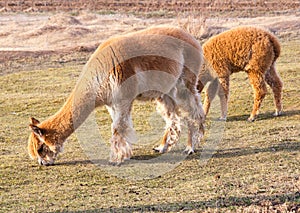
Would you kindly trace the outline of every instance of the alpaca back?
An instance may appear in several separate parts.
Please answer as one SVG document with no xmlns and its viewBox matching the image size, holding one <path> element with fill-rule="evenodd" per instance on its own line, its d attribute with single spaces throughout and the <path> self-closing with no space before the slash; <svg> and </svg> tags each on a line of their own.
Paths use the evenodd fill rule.
<svg viewBox="0 0 300 213">
<path fill-rule="evenodd" d="M 118 36 L 113 37 L 101 44 L 92 56 L 86 66 L 86 72 L 93 72 L 90 76 L 97 75 L 98 77 L 98 82 L 101 86 L 106 85 L 105 88 L 112 87 L 108 84 L 113 84 L 120 85 L 128 79 L 135 76 L 138 73 L 146 71 L 160 71 L 172 75 L 177 79 L 182 76 L 186 82 L 195 81 L 197 78 L 199 71 L 199 66 L 202 62 L 202 48 L 198 41 L 191 35 L 179 28 L 169 27 L 153 27 L 147 29 Z M 178 69 L 178 65 L 186 68 L 184 69 Z"/>
<path fill-rule="evenodd" d="M 204 55 L 206 59 L 217 72 L 218 72 L 217 67 L 225 67 L 228 69 L 223 71 L 224 73 L 218 73 L 218 77 L 224 75 L 229 75 L 234 72 L 238 72 L 244 70 L 248 64 L 252 57 L 262 57 L 268 57 L 273 54 L 273 57 L 269 59 L 271 65 L 279 57 L 280 53 L 280 45 L 278 39 L 270 32 L 264 29 L 255 27 L 248 26 L 244 27 L 238 27 L 224 32 L 212 37 L 206 42 L 203 45 L 203 49 Z"/>
</svg>

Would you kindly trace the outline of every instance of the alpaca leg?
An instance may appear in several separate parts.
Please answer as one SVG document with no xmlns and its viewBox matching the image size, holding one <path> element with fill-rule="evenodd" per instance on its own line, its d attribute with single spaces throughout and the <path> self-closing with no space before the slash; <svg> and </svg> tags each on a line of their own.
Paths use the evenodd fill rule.
<svg viewBox="0 0 300 213">
<path fill-rule="evenodd" d="M 204 134 L 204 127 L 203 122 L 202 120 L 199 124 L 197 121 L 194 121 L 188 120 L 188 138 L 187 145 L 184 151 L 184 153 L 189 154 L 195 153 L 194 152 L 196 145 L 198 145 Z"/>
<path fill-rule="evenodd" d="M 266 73 L 265 78 L 265 79 L 267 83 L 272 89 L 274 97 L 274 102 L 276 109 L 275 113 L 273 114 L 276 116 L 278 116 L 282 114 L 282 90 L 283 84 L 277 72 L 276 71 L 275 64 L 273 64 L 268 72 Z"/>
<path fill-rule="evenodd" d="M 195 146 L 199 143 L 204 134 L 204 126 L 205 114 L 200 101 L 200 96 L 195 87 L 194 84 L 186 84 L 182 82 L 179 82 L 176 87 L 177 87 L 177 91 L 176 100 L 181 109 L 186 113 L 186 117 L 188 128 L 188 139 L 187 146 L 185 150 L 185 152 L 189 154 L 194 152 L 194 150 Z"/>
<path fill-rule="evenodd" d="M 205 97 L 203 107 L 205 115 L 207 115 L 209 111 L 211 103 L 215 97 L 216 93 L 218 89 L 219 85 L 218 79 L 216 79 L 211 82 L 210 83 L 208 87 L 205 92 Z"/>
<path fill-rule="evenodd" d="M 131 103 L 126 105 L 118 106 L 107 107 L 113 121 L 112 126 L 111 150 L 110 158 L 110 162 L 112 163 L 119 164 L 123 162 L 124 160 L 129 159 L 132 155 L 132 150 L 131 143 L 134 142 L 135 138 L 135 133 L 133 129 L 133 126 L 130 113 L 131 109 Z"/>
<path fill-rule="evenodd" d="M 220 99 L 221 111 L 221 115 L 220 120 L 224 120 L 225 121 L 227 117 L 228 108 L 229 92 L 229 77 L 224 77 L 226 78 L 219 78 L 220 86 L 218 91 L 218 95 Z"/>
<path fill-rule="evenodd" d="M 250 72 L 248 73 L 250 82 L 254 91 L 254 100 L 253 109 L 249 118 L 247 120 L 251 122 L 254 121 L 259 112 L 259 109 L 264 98 L 267 92 L 267 90 L 263 75 L 259 74 L 256 70 L 256 72 Z"/>
<path fill-rule="evenodd" d="M 162 97 L 156 100 L 157 106 L 157 111 L 160 112 L 166 123 L 166 126 L 164 135 L 161 141 L 161 144 L 157 147 L 153 149 L 158 152 L 163 153 L 170 150 L 177 142 L 179 139 L 181 131 L 180 123 L 180 119 L 178 113 L 178 109 L 174 100 L 167 95 L 163 95 Z"/>
</svg>

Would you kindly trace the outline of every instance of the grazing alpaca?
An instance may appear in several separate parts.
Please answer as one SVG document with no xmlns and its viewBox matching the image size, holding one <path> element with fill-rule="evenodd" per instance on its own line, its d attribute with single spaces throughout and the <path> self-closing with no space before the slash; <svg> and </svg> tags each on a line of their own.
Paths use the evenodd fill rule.
<svg viewBox="0 0 300 213">
<path fill-rule="evenodd" d="M 204 111 L 207 116 L 211 102 L 215 96 L 217 91 L 220 98 L 221 106 L 221 119 L 226 121 L 228 100 L 229 94 L 229 78 L 232 73 L 243 71 L 247 73 L 254 92 L 254 100 L 253 109 L 249 118 L 248 121 L 254 121 L 257 115 L 263 99 L 265 97 L 267 90 L 265 82 L 271 86 L 274 96 L 274 101 L 276 108 L 275 116 L 282 114 L 282 104 L 281 100 L 282 96 L 282 82 L 275 68 L 275 62 L 280 54 L 280 45 L 276 37 L 269 32 L 260 28 L 252 27 L 238 27 L 224 32 L 211 38 L 203 44 L 204 65 L 199 74 L 199 79 L 198 90 L 201 92 L 207 82 L 212 81 L 205 92 Z M 221 84 L 221 90 L 219 87 Z"/>
<path fill-rule="evenodd" d="M 159 109 L 166 122 L 166 129 L 160 146 L 155 149 L 160 152 L 168 151 L 178 141 L 181 131 L 180 127 L 179 108 L 185 112 L 188 125 L 188 139 L 186 153 L 194 152 L 194 146 L 204 134 L 203 125 L 205 116 L 196 87 L 200 68 L 202 63 L 202 50 L 200 45 L 192 36 L 177 28 L 167 27 L 156 27 L 117 37 L 112 38 L 100 45 L 85 66 L 81 77 L 66 102 L 56 114 L 42 122 L 32 118 L 30 126 L 32 131 L 29 138 L 28 147 L 29 155 L 34 159 L 38 159 L 39 164 L 44 165 L 53 164 L 56 156 L 62 149 L 64 141 L 82 124 L 95 107 L 106 106 L 113 120 L 112 129 L 110 162 L 118 164 L 131 157 L 132 153 L 131 143 L 134 142 L 134 132 L 130 113 L 134 99 L 143 100 L 156 100 Z"/>
</svg>

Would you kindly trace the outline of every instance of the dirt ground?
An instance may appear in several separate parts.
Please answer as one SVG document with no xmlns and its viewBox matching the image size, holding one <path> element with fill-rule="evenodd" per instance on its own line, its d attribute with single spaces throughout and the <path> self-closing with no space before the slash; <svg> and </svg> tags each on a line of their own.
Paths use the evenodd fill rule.
<svg viewBox="0 0 300 213">
<path fill-rule="evenodd" d="M 107 12 L 108 11 L 114 11 L 131 13 L 134 12 L 178 12 L 187 11 L 191 12 L 203 10 L 210 12 L 227 12 L 238 11 L 240 15 L 250 11 L 256 13 L 269 11 L 273 13 L 290 11 L 289 12 L 297 10 L 300 5 L 300 1 L 284 0 L 252 1 L 243 0 L 245 1 L 235 0 L 226 1 L 212 0 L 191 1 L 187 0 L 185 1 L 177 0 L 160 0 L 156 1 L 150 0 L 109 0 L 111 1 L 103 0 L 51 0 L 47 1 L 43 0 L 5 0 L 0 2 L 0 11 L 10 11 L 17 12 L 24 11 L 28 12 L 37 11 L 63 11 L 86 10 Z"/>
<path fill-rule="evenodd" d="M 84 64 L 89 56 L 102 41 L 112 36 L 156 25 L 172 25 L 184 27 L 201 40 L 220 32 L 236 26 L 245 25 L 252 25 L 264 27 L 269 29 L 277 35 L 281 40 L 294 39 L 300 36 L 300 20 L 299 16 L 293 14 L 267 17 L 247 18 L 209 18 L 202 16 L 181 16 L 169 18 L 154 17 L 150 18 L 141 17 L 125 14 L 100 15 L 95 13 L 83 11 L 73 16 L 67 13 L 45 14 L 38 13 L 28 14 L 24 13 L 14 14 L 4 14 L 0 15 L 0 75 L 35 67 L 39 68 L 44 67 L 53 66 L 53 62 L 49 64 L 49 57 L 52 57 L 57 66 L 68 63 L 75 63 Z"/>
</svg>

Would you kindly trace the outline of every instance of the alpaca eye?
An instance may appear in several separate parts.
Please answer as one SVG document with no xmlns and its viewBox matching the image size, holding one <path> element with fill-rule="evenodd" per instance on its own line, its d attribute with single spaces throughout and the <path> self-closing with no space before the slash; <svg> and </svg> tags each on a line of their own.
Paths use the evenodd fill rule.
<svg viewBox="0 0 300 213">
<path fill-rule="evenodd" d="M 43 151 L 43 145 L 41 145 L 37 151 L 40 155 Z"/>
</svg>

